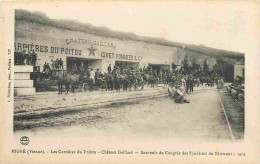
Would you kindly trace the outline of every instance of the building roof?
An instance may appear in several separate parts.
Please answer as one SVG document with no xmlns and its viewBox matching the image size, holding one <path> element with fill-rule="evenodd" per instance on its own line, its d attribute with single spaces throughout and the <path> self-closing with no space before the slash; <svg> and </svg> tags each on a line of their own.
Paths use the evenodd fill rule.
<svg viewBox="0 0 260 164">
<path fill-rule="evenodd" d="M 170 41 L 167 40 L 163 38 L 149 37 L 139 36 L 133 33 L 127 32 L 123 32 L 112 30 L 106 27 L 97 27 L 87 23 L 83 23 L 78 21 L 72 20 L 59 20 L 51 19 L 45 14 L 41 12 L 31 12 L 26 10 L 22 10 L 18 9 L 20 10 L 15 10 L 15 20 L 18 21 L 26 21 L 33 22 L 45 25 L 59 28 L 68 30 L 84 32 L 90 34 L 107 37 L 110 37 L 125 40 L 129 40 L 138 41 L 165 46 L 184 48 L 187 50 L 195 51 L 209 56 L 212 57 L 227 57 L 240 59 L 244 57 L 244 53 L 235 52 L 207 47 L 202 45 L 194 45 L 181 43 Z"/>
</svg>

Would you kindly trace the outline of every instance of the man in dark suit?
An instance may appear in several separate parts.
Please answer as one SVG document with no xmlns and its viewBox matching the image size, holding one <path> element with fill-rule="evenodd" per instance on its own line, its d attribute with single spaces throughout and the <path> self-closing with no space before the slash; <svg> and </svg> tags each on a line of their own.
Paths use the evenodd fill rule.
<svg viewBox="0 0 260 164">
<path fill-rule="evenodd" d="M 60 67 L 60 69 L 63 69 L 63 61 L 61 57 L 59 61 Z"/>
<path fill-rule="evenodd" d="M 190 81 L 190 85 L 189 83 L 190 87 L 189 85 L 190 89 L 190 92 L 193 92 L 194 82 L 194 80 L 191 76 Z"/>
<path fill-rule="evenodd" d="M 186 81 L 186 93 L 188 93 L 190 88 L 191 78 L 189 75 Z"/>
<path fill-rule="evenodd" d="M 111 64 L 109 64 L 108 69 L 108 73 L 111 73 L 112 68 L 111 70 Z"/>
<path fill-rule="evenodd" d="M 34 67 L 36 65 L 37 55 L 33 49 L 31 54 L 32 58 L 32 63 L 31 63 Z"/>
</svg>

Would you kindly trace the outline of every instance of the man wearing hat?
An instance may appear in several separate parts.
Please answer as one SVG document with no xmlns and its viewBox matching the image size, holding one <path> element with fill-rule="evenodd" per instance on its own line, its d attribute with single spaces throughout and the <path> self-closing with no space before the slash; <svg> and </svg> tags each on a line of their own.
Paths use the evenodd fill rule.
<svg viewBox="0 0 260 164">
<path fill-rule="evenodd" d="M 37 55 L 34 50 L 32 50 L 31 55 L 32 59 L 32 63 L 31 63 L 34 67 L 36 65 Z"/>
<path fill-rule="evenodd" d="M 111 68 L 111 64 L 109 64 L 108 69 L 108 73 L 110 74 L 112 69 Z"/>
</svg>

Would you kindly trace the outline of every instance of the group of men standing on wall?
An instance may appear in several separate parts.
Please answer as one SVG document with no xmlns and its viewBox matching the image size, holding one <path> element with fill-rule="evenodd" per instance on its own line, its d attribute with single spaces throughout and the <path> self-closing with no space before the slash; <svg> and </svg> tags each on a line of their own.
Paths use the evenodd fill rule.
<svg viewBox="0 0 260 164">
<path fill-rule="evenodd" d="M 64 69 L 63 66 L 63 62 L 62 58 L 58 59 L 58 58 L 54 61 L 55 60 L 51 60 L 52 68 L 52 69 L 56 69 L 59 70 L 59 69 L 63 70 Z"/>
<path fill-rule="evenodd" d="M 34 50 L 31 50 L 28 54 L 26 50 L 22 50 L 21 52 L 15 52 L 14 58 L 15 62 L 15 65 L 29 65 L 36 66 L 37 56 L 37 52 L 36 54 Z M 57 70 L 63 70 L 63 62 L 62 58 L 58 59 L 57 57 L 56 61 L 52 60 L 51 61 L 51 67 L 49 63 L 45 62 L 43 66 L 43 71 L 41 72 L 49 74 L 51 71 L 52 70 L 56 69 Z"/>
<path fill-rule="evenodd" d="M 43 70 L 42 73 L 47 75 L 47 77 L 51 76 L 51 75 L 54 69 L 55 70 L 63 70 L 63 62 L 62 58 L 58 59 L 58 58 L 54 61 L 55 60 L 51 60 L 51 67 L 49 63 L 45 62 L 43 66 Z"/>
<path fill-rule="evenodd" d="M 14 58 L 15 62 L 14 64 L 17 65 L 30 65 L 34 66 L 36 65 L 37 57 L 37 52 L 36 54 L 34 50 L 33 50 L 27 53 L 26 50 L 24 50 L 20 52 L 15 52 Z"/>
</svg>

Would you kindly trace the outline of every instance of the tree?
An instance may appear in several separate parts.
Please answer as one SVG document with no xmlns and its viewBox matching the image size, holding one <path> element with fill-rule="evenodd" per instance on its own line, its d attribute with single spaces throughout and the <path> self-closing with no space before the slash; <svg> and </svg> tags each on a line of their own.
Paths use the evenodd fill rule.
<svg viewBox="0 0 260 164">
<path fill-rule="evenodd" d="M 183 70 L 185 74 L 188 72 L 189 68 L 188 61 L 188 57 L 186 56 L 182 63 L 183 67 L 184 70 Z"/>
<path fill-rule="evenodd" d="M 214 64 L 213 70 L 217 75 L 218 73 L 218 75 L 223 77 L 225 81 L 231 82 L 233 80 L 234 72 L 233 65 L 226 61 L 227 60 L 221 59 L 217 59 L 217 62 L 215 66 Z"/>
<path fill-rule="evenodd" d="M 205 75 L 208 75 L 209 71 L 209 67 L 207 61 L 207 59 L 204 60 L 203 71 Z"/>
<path fill-rule="evenodd" d="M 196 59 L 192 60 L 192 71 L 196 72 L 197 73 L 198 73 L 200 69 L 200 65 L 198 64 Z"/>
</svg>

